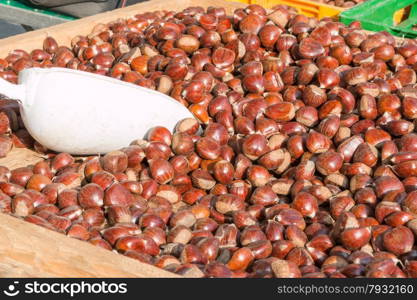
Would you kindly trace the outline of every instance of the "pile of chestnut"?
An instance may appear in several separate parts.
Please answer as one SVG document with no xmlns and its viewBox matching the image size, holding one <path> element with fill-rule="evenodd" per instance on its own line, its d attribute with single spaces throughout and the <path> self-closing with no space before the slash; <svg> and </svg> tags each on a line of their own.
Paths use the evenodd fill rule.
<svg viewBox="0 0 417 300">
<path fill-rule="evenodd" d="M 312 1 L 326 4 L 340 7 L 348 9 L 354 6 L 362 3 L 366 1 L 367 0 L 312 0 Z"/>
<path fill-rule="evenodd" d="M 102 156 L 74 157 L 66 153 L 52 153 L 32 140 L 22 124 L 16 104 L 6 98 L 0 102 L 0 150 L 4 149 L 2 137 L 18 147 L 28 147 L 47 154 L 47 158 L 31 166 L 11 170 L 0 166 L 0 210 L 30 222 L 175 273 L 194 277 L 417 277 L 417 134 L 415 130 L 417 115 L 417 41 L 404 39 L 398 40 L 384 32 L 370 34 L 362 30 L 358 21 L 347 26 L 329 19 L 318 20 L 299 15 L 291 8 L 279 5 L 269 12 L 257 5 L 251 5 L 228 16 L 223 8 L 190 7 L 180 12 L 158 11 L 96 26 L 90 35 L 74 37 L 70 47 L 59 46 L 53 37 L 46 38 L 42 48 L 31 51 L 16 50 L 0 62 L 0 76 L 14 83 L 20 70 L 34 66 L 46 67 L 59 66 L 110 76 L 165 93 L 184 104 L 196 118 L 179 121 L 173 133 L 162 127 L 150 128 L 146 137 Z"/>
</svg>

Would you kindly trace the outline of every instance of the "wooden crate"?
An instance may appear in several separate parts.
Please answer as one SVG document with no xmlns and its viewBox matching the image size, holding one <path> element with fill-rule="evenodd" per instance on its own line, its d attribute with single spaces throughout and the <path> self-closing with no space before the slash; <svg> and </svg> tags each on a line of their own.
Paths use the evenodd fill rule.
<svg viewBox="0 0 417 300">
<path fill-rule="evenodd" d="M 180 277 L 177 275 L 107 250 L 101 249 L 86 242 L 80 241 L 26 222 L 8 215 L 0 214 L 0 277 Z M 53 36 L 59 44 L 69 46 L 72 38 L 77 35 L 88 35 L 96 24 L 109 22 L 121 18 L 126 18 L 142 12 L 161 10 L 179 10 L 192 6 L 198 6 L 207 7 L 211 6 L 224 7 L 229 14 L 236 8 L 245 7 L 245 4 L 218 0 L 177 0 L 173 1 L 161 0 L 154 0 L 58 25 L 14 36 L 0 40 L 0 57 L 5 57 L 12 49 L 22 49 L 30 51 L 36 48 L 42 48 L 43 39 L 48 36 Z M 42 159 L 41 155 L 26 149 L 14 149 L 6 158 L 0 159 L 0 165 L 6 166 L 11 169 L 32 164 Z"/>
</svg>

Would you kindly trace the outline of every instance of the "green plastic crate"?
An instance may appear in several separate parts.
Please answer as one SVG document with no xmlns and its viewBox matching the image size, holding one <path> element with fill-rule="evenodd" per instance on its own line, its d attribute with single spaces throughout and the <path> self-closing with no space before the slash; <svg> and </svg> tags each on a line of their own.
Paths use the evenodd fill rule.
<svg viewBox="0 0 417 300">
<path fill-rule="evenodd" d="M 42 14 L 61 18 L 67 20 L 74 20 L 77 19 L 71 16 L 55 12 L 37 8 L 30 6 L 18 1 L 10 0 L 0 0 L 0 4 L 6 6 L 8 6 L 18 8 L 35 12 Z"/>
<path fill-rule="evenodd" d="M 340 21 L 347 25 L 348 25 L 354 21 L 360 21 L 364 29 L 372 31 L 386 31 L 397 36 L 409 38 L 417 38 L 417 31 L 412 29 L 413 26 L 417 24 L 417 0 L 370 0 L 363 3 L 343 12 L 339 15 Z M 408 11 L 408 18 L 397 24 L 395 17 L 396 13 L 406 7 L 410 8 L 405 10 Z"/>
</svg>

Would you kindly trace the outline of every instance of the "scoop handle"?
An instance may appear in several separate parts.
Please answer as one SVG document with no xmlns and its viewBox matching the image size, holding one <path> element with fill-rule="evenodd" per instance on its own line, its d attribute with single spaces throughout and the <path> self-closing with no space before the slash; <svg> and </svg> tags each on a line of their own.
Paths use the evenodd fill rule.
<svg viewBox="0 0 417 300">
<path fill-rule="evenodd" d="M 1 78 L 0 79 L 0 94 L 2 94 L 12 99 L 17 99 L 23 102 L 24 102 L 25 94 L 25 89 L 24 85 L 20 84 L 13 84 Z"/>
</svg>

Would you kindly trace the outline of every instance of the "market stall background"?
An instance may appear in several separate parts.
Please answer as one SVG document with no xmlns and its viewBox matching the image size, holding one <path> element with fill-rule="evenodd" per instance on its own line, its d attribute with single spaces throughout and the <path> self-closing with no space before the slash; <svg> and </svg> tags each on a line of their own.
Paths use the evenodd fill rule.
<svg viewBox="0 0 417 300">
<path fill-rule="evenodd" d="M 0 20 L 0 29 L 1 27 L 0 34 L 0 38 L 5 38 L 14 35 L 20 34 L 26 32 L 26 30 L 20 25 L 15 24 L 7 22 Z"/>
</svg>

